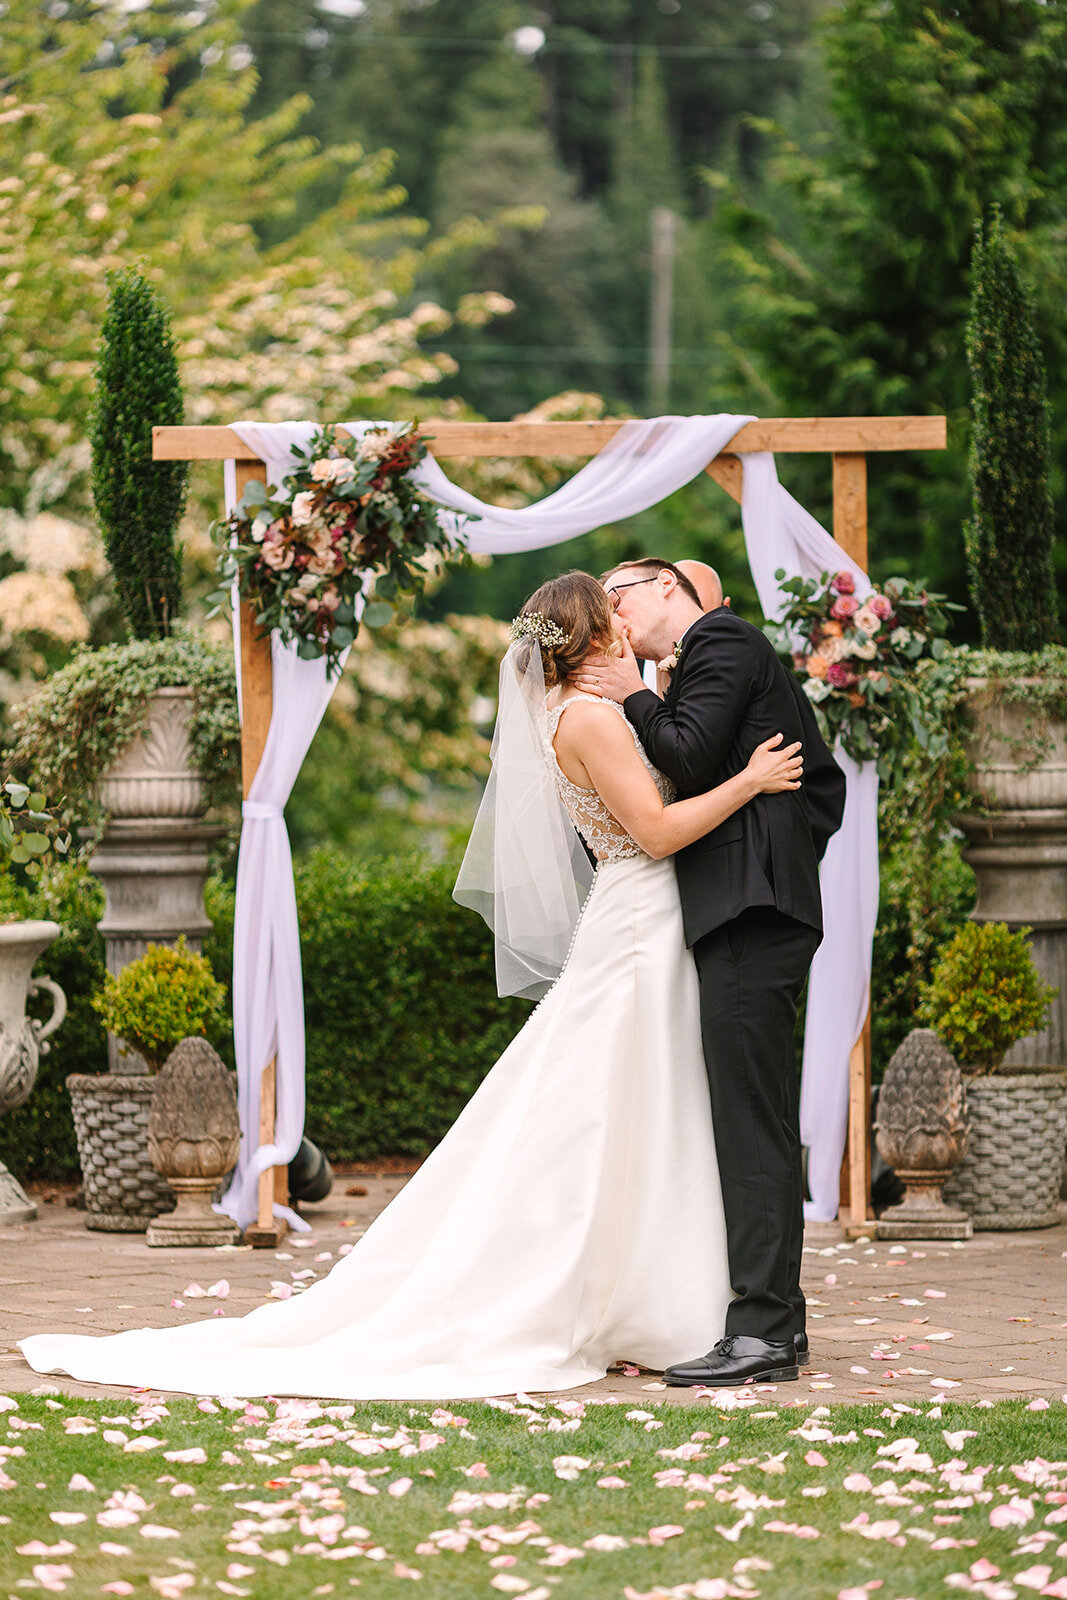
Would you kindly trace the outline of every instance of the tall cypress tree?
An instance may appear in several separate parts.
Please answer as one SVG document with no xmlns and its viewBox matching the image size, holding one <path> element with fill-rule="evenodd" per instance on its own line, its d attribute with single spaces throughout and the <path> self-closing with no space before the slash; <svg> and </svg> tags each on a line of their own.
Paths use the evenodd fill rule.
<svg viewBox="0 0 1067 1600">
<path fill-rule="evenodd" d="M 1054 529 L 1049 477 L 1050 429 L 1045 369 L 1035 330 L 1031 296 L 1022 282 L 1010 243 L 1004 236 L 999 210 L 994 206 L 987 227 L 977 224 L 972 255 L 972 296 L 966 343 L 973 390 L 973 426 L 970 454 L 973 512 L 964 531 L 972 597 L 986 647 L 1007 650 L 1037 650 L 1058 638 L 1052 556 Z"/>
<path fill-rule="evenodd" d="M 95 375 L 96 395 L 91 427 L 93 499 L 118 596 L 132 634 L 138 638 L 166 637 L 182 603 L 180 556 L 175 537 L 186 495 L 187 465 L 152 461 L 152 425 L 182 423 L 184 416 L 183 398 L 168 312 L 145 277 L 134 267 L 113 273 Z"/>
</svg>

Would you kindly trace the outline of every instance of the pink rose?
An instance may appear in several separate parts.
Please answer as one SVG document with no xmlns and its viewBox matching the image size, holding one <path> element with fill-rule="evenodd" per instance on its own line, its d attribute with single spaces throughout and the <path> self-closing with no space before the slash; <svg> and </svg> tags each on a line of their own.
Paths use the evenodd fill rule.
<svg viewBox="0 0 1067 1600">
<path fill-rule="evenodd" d="M 886 596 L 876 593 L 869 596 L 866 603 L 874 614 L 884 621 L 892 615 L 892 605 Z"/>
<path fill-rule="evenodd" d="M 828 667 L 825 676 L 826 682 L 835 688 L 846 689 L 853 687 L 857 681 L 857 674 L 840 662 L 835 662 Z"/>
<path fill-rule="evenodd" d="M 271 568 L 276 571 L 286 570 L 294 563 L 294 552 L 291 544 L 286 544 L 280 539 L 265 539 L 262 547 L 261 554 L 263 561 Z"/>
<path fill-rule="evenodd" d="M 836 575 L 830 585 L 831 591 L 839 595 L 853 595 L 855 588 L 855 582 L 851 573 L 844 569 Z"/>
<path fill-rule="evenodd" d="M 831 616 L 839 620 L 844 620 L 852 617 L 859 608 L 859 603 L 852 595 L 841 594 L 834 602 L 831 608 Z"/>
</svg>

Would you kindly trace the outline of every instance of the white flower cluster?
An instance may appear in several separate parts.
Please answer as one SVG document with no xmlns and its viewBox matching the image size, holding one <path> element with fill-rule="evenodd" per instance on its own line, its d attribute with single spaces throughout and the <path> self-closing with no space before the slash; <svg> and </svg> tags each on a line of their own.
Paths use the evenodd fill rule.
<svg viewBox="0 0 1067 1600">
<path fill-rule="evenodd" d="M 510 624 L 510 635 L 514 641 L 526 636 L 534 637 L 542 647 L 550 650 L 565 647 L 570 641 L 570 635 L 564 632 L 557 623 L 538 612 L 523 613 Z"/>
</svg>

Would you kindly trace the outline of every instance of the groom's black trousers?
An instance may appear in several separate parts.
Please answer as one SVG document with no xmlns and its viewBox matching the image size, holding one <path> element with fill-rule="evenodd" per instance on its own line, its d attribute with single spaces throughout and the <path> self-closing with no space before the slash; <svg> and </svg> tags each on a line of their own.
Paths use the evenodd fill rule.
<svg viewBox="0 0 1067 1600">
<path fill-rule="evenodd" d="M 698 940 L 692 948 L 700 982 L 701 1025 L 727 1231 L 730 1280 L 736 1296 L 727 1310 L 726 1332 L 785 1342 L 805 1328 L 805 1307 L 800 1285 L 803 1227 L 802 1170 L 799 1131 L 799 1088 L 794 1046 L 795 1009 L 821 934 L 772 907 L 752 907 Z"/>
</svg>

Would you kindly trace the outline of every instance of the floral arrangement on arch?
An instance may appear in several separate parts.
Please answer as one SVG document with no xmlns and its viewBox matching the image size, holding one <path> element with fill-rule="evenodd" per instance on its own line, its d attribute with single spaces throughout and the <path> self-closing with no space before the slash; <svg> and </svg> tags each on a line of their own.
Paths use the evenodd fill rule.
<svg viewBox="0 0 1067 1600">
<path fill-rule="evenodd" d="M 775 573 L 783 592 L 792 598 L 779 619 L 767 629 L 781 654 L 788 659 L 814 709 L 821 731 L 832 749 L 837 741 L 856 761 L 876 760 L 881 778 L 894 778 L 912 737 L 926 750 L 943 725 L 948 675 L 936 666 L 948 655 L 948 612 L 964 609 L 906 579 L 893 579 L 861 601 L 857 598 L 852 572 L 823 573 L 820 579 L 789 578 L 782 570 Z"/>
<path fill-rule="evenodd" d="M 360 439 L 340 438 L 333 426 L 316 432 L 305 451 L 294 446 L 295 466 L 278 488 L 251 480 L 230 516 L 211 526 L 219 548 L 218 568 L 222 587 L 211 599 L 223 605 L 235 580 L 241 597 L 256 604 L 258 625 L 278 632 L 305 659 L 326 658 L 329 673 L 338 672 L 343 652 L 353 643 L 362 620 L 372 627 L 382 626 L 393 617 L 392 600 L 402 593 L 417 594 L 425 587 L 427 553 L 459 550 L 461 544 L 439 521 L 437 505 L 412 480 L 412 471 L 427 453 L 427 442 L 414 423 L 372 427 Z M 361 609 L 373 576 L 373 599 Z"/>
</svg>

